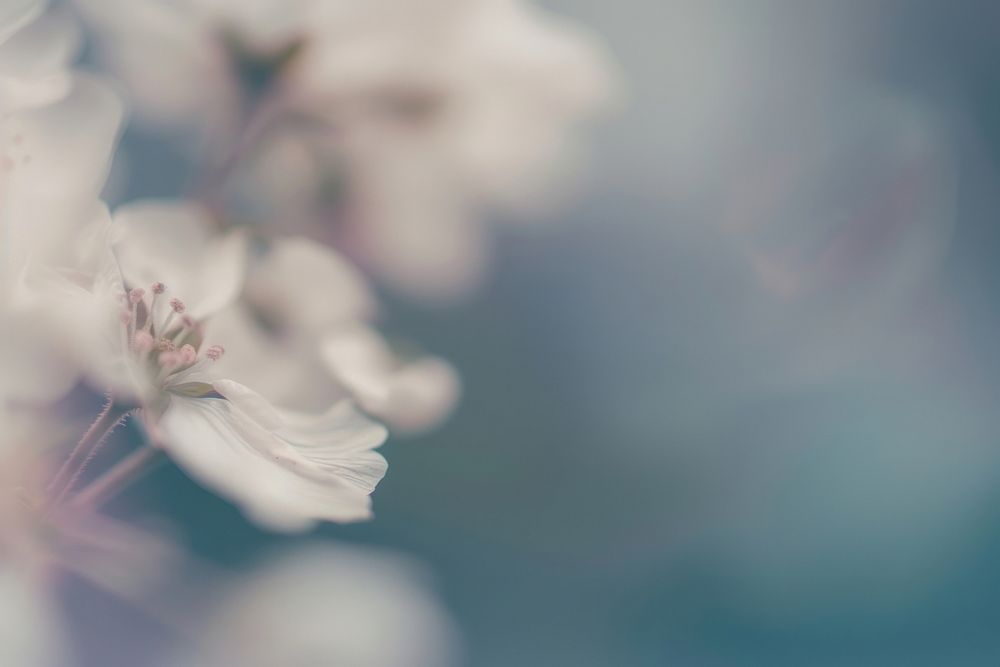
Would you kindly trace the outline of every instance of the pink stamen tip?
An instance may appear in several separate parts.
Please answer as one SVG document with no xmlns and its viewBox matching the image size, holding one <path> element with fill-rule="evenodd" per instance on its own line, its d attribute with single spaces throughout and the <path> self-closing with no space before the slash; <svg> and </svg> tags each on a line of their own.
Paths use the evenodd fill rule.
<svg viewBox="0 0 1000 667">
<path fill-rule="evenodd" d="M 179 351 L 181 360 L 184 365 L 188 365 L 194 363 L 197 359 L 197 352 L 193 346 L 189 344 L 184 344 Z"/>
<path fill-rule="evenodd" d="M 162 282 L 156 282 L 150 287 L 153 293 L 158 295 L 164 293 L 166 288 Z"/>
<path fill-rule="evenodd" d="M 185 310 L 185 305 L 181 300 L 177 298 L 173 298 L 170 302 L 171 307 L 175 313 L 183 313 Z"/>
<path fill-rule="evenodd" d="M 130 290 L 128 295 L 130 303 L 134 304 L 138 304 L 142 300 L 145 295 L 145 290 L 141 288 L 135 288 Z"/>
<path fill-rule="evenodd" d="M 172 352 L 176 349 L 175 344 L 171 341 L 162 337 L 156 344 L 157 349 L 162 352 Z"/>
<path fill-rule="evenodd" d="M 222 357 L 225 353 L 225 349 L 220 345 L 213 345 L 206 350 L 206 355 L 211 361 L 216 361 Z"/>
<path fill-rule="evenodd" d="M 139 331 L 134 336 L 133 341 L 133 345 L 136 350 L 142 353 L 150 352 L 156 344 L 156 342 L 148 332 L 144 331 Z"/>
</svg>

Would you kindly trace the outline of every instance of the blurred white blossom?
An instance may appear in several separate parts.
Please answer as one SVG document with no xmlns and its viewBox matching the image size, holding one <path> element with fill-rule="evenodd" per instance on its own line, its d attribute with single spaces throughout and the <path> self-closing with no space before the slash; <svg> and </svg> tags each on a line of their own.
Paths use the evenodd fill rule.
<svg viewBox="0 0 1000 667">
<path fill-rule="evenodd" d="M 272 561 L 240 578 L 201 624 L 199 638 L 177 664 L 213 667 L 248 667 L 336 665 L 355 667 L 445 667 L 456 664 L 458 642 L 450 618 L 434 595 L 423 572 L 402 557 L 370 549 L 342 546 L 312 545 Z"/>
<path fill-rule="evenodd" d="M 116 247 L 130 284 L 152 284 L 158 274 L 164 283 L 184 285 L 199 296 L 198 302 L 186 304 L 188 314 L 205 313 L 204 300 L 210 298 L 217 312 L 206 320 L 205 343 L 224 345 L 227 352 L 214 364 L 216 373 L 251 387 L 278 406 L 298 410 L 319 411 L 344 398 L 354 398 L 367 412 L 404 431 L 427 430 L 442 421 L 456 404 L 459 392 L 456 373 L 443 359 L 419 357 L 409 363 L 397 358 L 368 324 L 377 313 L 376 301 L 363 276 L 335 251 L 319 243 L 301 237 L 278 237 L 251 252 L 241 231 L 219 232 L 210 212 L 196 204 L 146 200 L 121 207 L 114 216 L 123 236 Z"/>
<path fill-rule="evenodd" d="M 425 431 L 440 423 L 451 413 L 458 401 L 460 392 L 460 381 L 454 368 L 444 360 L 433 357 L 420 357 L 405 359 L 394 353 L 379 334 L 367 325 L 358 325 L 342 328 L 325 336 L 321 346 L 321 355 L 329 371 L 356 399 L 365 410 L 386 420 L 395 429 L 410 432 Z"/>
<path fill-rule="evenodd" d="M 385 429 L 360 415 L 349 401 L 339 401 L 321 412 L 310 414 L 275 408 L 250 388 L 220 376 L 213 366 L 226 353 L 222 345 L 204 343 L 204 319 L 237 295 L 243 268 L 241 261 L 226 261 L 223 251 L 205 257 L 189 252 L 189 276 L 210 276 L 200 287 L 189 281 L 194 298 L 189 312 L 187 302 L 175 297 L 163 282 L 125 289 L 150 267 L 122 264 L 124 278 L 104 285 L 111 293 L 83 295 L 84 302 L 103 304 L 110 329 L 104 350 L 94 350 L 100 380 L 109 384 L 118 400 L 135 401 L 141 408 L 142 420 L 152 440 L 198 480 L 241 506 L 253 518 L 275 529 L 300 530 L 319 520 L 352 521 L 370 517 L 370 494 L 385 472 L 385 460 L 373 450 L 386 439 Z M 131 233 L 142 233 L 138 225 L 119 228 L 118 244 L 124 257 L 129 257 Z M 239 243 L 227 246 L 234 254 L 242 251 Z M 215 271 L 200 265 L 203 260 L 214 264 Z"/>
<path fill-rule="evenodd" d="M 208 0 L 174 3 L 151 0 L 78 0 L 100 35 L 97 42 L 112 67 L 128 84 L 140 115 L 177 127 L 197 126 L 212 138 L 206 147 L 210 187 L 229 186 L 250 199 L 253 208 L 279 214 L 283 224 L 331 236 L 394 287 L 411 295 L 440 300 L 465 295 L 480 282 L 490 259 L 490 240 L 482 220 L 492 208 L 531 209 L 561 185 L 577 160 L 579 127 L 607 104 L 612 86 L 600 44 L 591 33 L 526 3 L 514 0 L 448 0 L 280 3 L 269 0 L 237 3 Z"/>
</svg>

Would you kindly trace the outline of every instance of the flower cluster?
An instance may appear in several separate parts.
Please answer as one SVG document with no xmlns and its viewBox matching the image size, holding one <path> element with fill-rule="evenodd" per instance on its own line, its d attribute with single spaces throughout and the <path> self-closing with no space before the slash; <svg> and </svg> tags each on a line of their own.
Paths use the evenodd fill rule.
<svg viewBox="0 0 1000 667">
<path fill-rule="evenodd" d="M 511 0 L 328 1 L 318 0 L 79 0 L 70 7 L 47 8 L 42 0 L 9 0 L 0 11 L 0 485 L 0 618 L 16 603 L 19 623 L 3 623 L 0 662 L 12 665 L 60 664 L 69 650 L 48 611 L 59 603 L 53 584 L 60 572 L 72 572 L 132 600 L 136 581 L 162 575 L 169 561 L 193 562 L 168 542 L 104 514 L 101 506 L 159 460 L 168 460 L 266 529 L 293 533 L 323 522 L 354 522 L 372 517 L 371 494 L 387 470 L 378 449 L 390 433 L 427 432 L 443 422 L 459 400 L 459 377 L 449 362 L 390 343 L 379 329 L 384 314 L 368 276 L 418 297 L 441 299 L 467 294 L 483 276 L 490 250 L 483 215 L 493 206 L 530 206 L 573 155 L 575 129 L 604 105 L 610 93 L 606 69 L 594 37 L 522 2 Z M 324 567 L 309 561 L 315 579 L 328 577 L 331 599 L 366 596 L 357 580 L 371 579 L 367 605 L 384 610 L 377 619 L 357 618 L 336 603 L 317 610 L 314 655 L 345 656 L 349 664 L 441 664 L 450 642 L 446 619 L 407 568 L 350 553 L 322 550 Z M 190 163 L 192 188 L 171 199 L 128 201 L 111 211 L 102 199 L 128 109 L 137 127 L 161 133 Z M 99 473 L 91 469 L 98 452 L 126 422 L 136 424 L 144 442 Z M 103 393 L 105 405 L 74 446 L 65 411 Z M 325 629 L 337 619 L 387 624 L 409 642 Z M 82 73 L 71 65 L 84 37 L 79 17 L 110 76 Z M 302 646 L 282 653 L 271 645 L 268 664 L 287 664 Z M 234 606 L 218 615 L 230 621 L 251 608 L 234 595 Z M 298 606 L 311 590 L 291 585 L 296 598 L 274 603 Z M 206 652 L 229 665 L 217 641 Z M 407 608 L 423 616 L 418 638 Z M 261 610 L 262 623 L 284 612 Z"/>
</svg>

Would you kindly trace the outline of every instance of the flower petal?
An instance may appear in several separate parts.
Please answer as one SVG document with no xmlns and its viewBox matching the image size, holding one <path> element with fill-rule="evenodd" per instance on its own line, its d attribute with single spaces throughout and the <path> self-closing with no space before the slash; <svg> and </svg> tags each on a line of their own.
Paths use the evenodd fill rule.
<svg viewBox="0 0 1000 667">
<path fill-rule="evenodd" d="M 227 305 L 237 297 L 242 287 L 248 253 L 246 236 L 238 230 L 216 237 L 208 211 L 194 203 L 149 200 L 121 206 L 114 215 L 120 237 L 116 245 L 116 252 L 128 285 L 146 288 L 154 282 L 162 282 L 167 286 L 168 296 L 181 299 L 192 317 L 198 319 L 206 317 Z M 166 308 L 168 299 L 161 301 Z"/>
<path fill-rule="evenodd" d="M 343 389 L 336 383 L 319 359 L 311 339 L 302 340 L 294 335 L 287 337 L 265 327 L 254 317 L 256 313 L 241 300 L 215 314 L 206 325 L 205 343 L 222 345 L 225 349 L 225 355 L 212 365 L 218 377 L 225 377 L 252 387 L 275 405 L 312 412 L 323 409 L 345 396 Z"/>
<path fill-rule="evenodd" d="M 45 77 L 61 71 L 71 62 L 79 48 L 82 38 L 79 26 L 66 12 L 51 12 L 34 21 L 18 32 L 5 42 L 0 42 L 0 77 L 12 76 L 28 78 Z"/>
<path fill-rule="evenodd" d="M 284 421 L 276 409 L 263 397 L 242 384 L 229 380 L 219 380 L 213 383 L 213 388 L 234 406 L 262 427 L 269 431 L 277 430 L 284 425 Z"/>
<path fill-rule="evenodd" d="M 98 77 L 78 74 L 73 76 L 68 93 L 56 102 L 48 105 L 14 112 L 5 120 L 0 145 L 3 149 L 5 165 L 10 177 L 9 188 L 63 195 L 86 192 L 95 194 L 103 187 L 123 116 L 122 103 L 111 87 Z"/>
<path fill-rule="evenodd" d="M 186 6 L 192 3 L 161 2 L 150 0 L 77 0 L 76 4 L 99 35 L 94 44 L 100 56 L 125 84 L 141 119 L 167 125 L 231 120 L 230 115 L 238 95 L 230 78 L 215 30 Z"/>
<path fill-rule="evenodd" d="M 436 357 L 421 357 L 411 361 L 399 360 L 379 334 L 370 328 L 359 326 L 341 330 L 326 337 L 321 346 L 321 354 L 330 372 L 360 404 L 368 412 L 388 422 L 394 429 L 411 433 L 427 430 L 437 425 L 447 417 L 456 405 L 460 392 L 460 382 L 457 374 L 450 364 Z"/>
<path fill-rule="evenodd" d="M 276 530 L 293 531 L 306 529 L 318 521 L 352 522 L 369 518 L 371 514 L 369 492 L 385 472 L 385 459 L 370 450 L 384 439 L 384 432 L 351 411 L 339 408 L 311 421 L 295 416 L 288 420 L 295 423 L 276 432 L 269 430 L 235 404 L 223 399 L 197 399 L 174 397 L 154 430 L 166 451 L 196 479 L 237 504 L 254 520 Z M 240 397 L 240 405 L 247 404 L 245 395 Z"/>
<path fill-rule="evenodd" d="M 246 295 L 255 307 L 268 312 L 272 319 L 279 320 L 279 325 L 293 330 L 314 333 L 322 332 L 331 326 L 358 319 L 368 318 L 375 312 L 374 298 L 361 274 L 348 262 L 329 247 L 305 238 L 294 237 L 277 240 L 261 261 L 255 265 L 248 278 Z"/>
</svg>

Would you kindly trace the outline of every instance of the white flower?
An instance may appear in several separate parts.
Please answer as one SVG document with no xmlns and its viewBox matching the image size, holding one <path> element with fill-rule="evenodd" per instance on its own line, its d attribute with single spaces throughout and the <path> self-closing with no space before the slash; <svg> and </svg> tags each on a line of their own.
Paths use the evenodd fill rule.
<svg viewBox="0 0 1000 667">
<path fill-rule="evenodd" d="M 404 558 L 376 550 L 342 546 L 314 545 L 270 562 L 241 578 L 201 624 L 201 635 L 176 664 L 218 667 L 250 667 L 336 665 L 356 667 L 446 667 L 457 663 L 456 633 L 449 617 L 432 591 L 423 572 Z"/>
<path fill-rule="evenodd" d="M 410 4 L 378 0 L 364 3 L 337 2 L 318 5 L 313 44 L 291 70 L 297 93 L 335 128 L 338 156 L 349 163 L 350 219 L 365 258 L 396 288 L 424 298 L 454 298 L 476 287 L 488 260 L 489 241 L 480 222 L 486 206 L 530 207 L 557 185 L 573 161 L 575 130 L 607 102 L 609 83 L 598 42 L 592 35 L 527 3 L 514 0 L 427 0 Z"/>
<path fill-rule="evenodd" d="M 56 272 L 38 270 L 31 286 L 43 305 L 57 314 L 43 320 L 71 333 L 76 346 L 52 346 L 50 353 L 68 353 L 64 362 L 98 388 L 110 387 L 117 401 L 136 404 L 152 441 L 199 481 L 242 507 L 248 515 L 272 529 L 301 530 L 320 520 L 355 521 L 371 516 L 369 495 L 386 470 L 385 460 L 372 450 L 385 440 L 386 429 L 360 415 L 348 401 L 339 401 L 321 413 L 309 414 L 273 408 L 255 392 L 222 376 L 212 367 L 226 352 L 221 345 L 204 343 L 204 318 L 236 296 L 241 285 L 245 247 L 238 233 L 215 244 L 187 236 L 192 270 L 169 273 L 194 296 L 183 302 L 161 280 L 134 287 L 150 267 L 143 264 L 136 245 L 125 242 L 129 230 L 119 222 L 109 236 L 120 237 L 121 267 L 106 246 L 100 264 L 86 284 L 73 282 Z M 206 250 L 204 257 L 194 252 L 198 247 Z M 183 235 L 191 229 L 172 228 Z M 198 285 L 190 277 L 206 280 Z"/>
<path fill-rule="evenodd" d="M 404 431 L 425 430 L 444 420 L 458 399 L 458 382 L 455 372 L 441 359 L 423 357 L 404 365 L 366 324 L 376 313 L 375 299 L 361 275 L 334 251 L 305 238 L 278 238 L 252 258 L 245 283 L 233 276 L 241 271 L 246 251 L 237 240 L 244 238 L 240 232 L 217 233 L 206 210 L 193 204 L 142 202 L 120 208 L 115 219 L 124 235 L 118 244 L 123 269 L 131 284 L 148 283 L 158 275 L 170 276 L 171 281 L 197 277 L 200 285 L 226 286 L 221 299 L 217 288 L 199 290 L 200 296 L 213 298 L 215 310 L 223 303 L 229 304 L 211 316 L 204 334 L 205 343 L 224 345 L 228 353 L 215 364 L 216 373 L 254 388 L 275 405 L 314 412 L 347 397 L 354 398 L 367 412 Z M 233 299 L 241 286 L 240 299 Z"/>
<path fill-rule="evenodd" d="M 386 439 L 386 429 L 360 415 L 349 401 L 339 401 L 323 412 L 310 414 L 275 408 L 258 393 L 221 375 L 213 365 L 225 356 L 223 345 L 206 343 L 204 318 L 236 296 L 243 270 L 241 255 L 245 250 L 236 233 L 214 243 L 194 235 L 194 227 L 146 225 L 134 209 L 118 221 L 122 238 L 118 243 L 125 282 L 130 286 L 157 266 L 186 257 L 192 271 L 166 271 L 183 283 L 187 279 L 195 297 L 190 303 L 177 299 L 163 282 L 155 281 L 146 288 L 133 287 L 123 295 L 127 310 L 120 314 L 121 367 L 140 406 L 151 438 L 197 480 L 241 506 L 250 517 L 272 529 L 303 530 L 318 521 L 355 521 L 371 517 L 370 494 L 385 472 L 386 461 L 373 450 Z M 161 232 L 175 231 L 186 235 L 175 255 L 161 251 L 156 262 L 143 263 L 141 239 L 148 241 L 154 227 Z M 188 276 L 198 276 L 207 282 L 195 287 Z M 197 248 L 207 249 L 202 257 Z"/>
<path fill-rule="evenodd" d="M 182 5 L 144 0 L 80 0 L 100 33 L 97 44 L 128 83 L 142 113 L 173 124 L 208 122 L 228 146 L 209 145 L 229 157 L 209 156 L 234 178 L 237 192 L 259 210 L 283 212 L 283 224 L 323 223 L 330 214 L 329 195 L 347 246 L 393 286 L 421 297 L 443 299 L 461 296 L 477 285 L 489 260 L 489 237 L 480 219 L 490 207 L 530 208 L 561 183 L 575 161 L 578 128 L 606 104 L 610 86 L 601 47 L 591 34 L 518 0 L 374 0 L 363 2 L 301 0 L 290 5 L 272 0 L 193 0 Z M 286 219 L 290 210 L 302 219 Z"/>
</svg>

